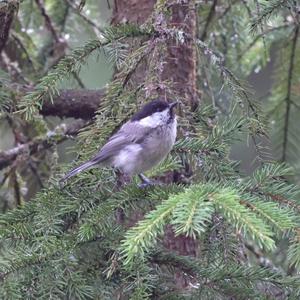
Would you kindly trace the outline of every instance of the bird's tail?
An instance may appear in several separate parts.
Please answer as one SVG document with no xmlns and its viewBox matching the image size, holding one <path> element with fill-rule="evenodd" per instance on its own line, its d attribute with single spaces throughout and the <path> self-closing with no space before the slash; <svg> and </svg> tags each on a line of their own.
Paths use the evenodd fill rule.
<svg viewBox="0 0 300 300">
<path fill-rule="evenodd" d="M 75 175 L 96 165 L 98 164 L 98 161 L 94 161 L 90 160 L 92 161 L 88 161 L 73 169 L 64 176 L 60 181 L 60 182 L 64 182 Z"/>
</svg>

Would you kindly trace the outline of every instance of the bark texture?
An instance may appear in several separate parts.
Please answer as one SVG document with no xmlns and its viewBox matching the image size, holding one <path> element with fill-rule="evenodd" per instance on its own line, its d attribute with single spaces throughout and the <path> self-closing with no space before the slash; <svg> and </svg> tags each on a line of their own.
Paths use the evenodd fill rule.
<svg viewBox="0 0 300 300">
<path fill-rule="evenodd" d="M 197 68 L 196 49 L 192 39 L 183 41 L 185 43 L 179 44 L 174 41 L 170 41 L 167 49 L 168 53 L 163 73 L 163 79 L 171 80 L 173 84 L 173 87 L 178 95 L 182 97 L 182 101 L 188 102 L 193 110 L 198 106 L 198 97 L 196 91 L 196 72 Z M 196 38 L 196 14 L 194 1 L 178 1 L 186 3 L 175 4 L 171 6 L 172 14 L 169 26 L 183 31 L 193 38 Z"/>
<path fill-rule="evenodd" d="M 62 118 L 79 118 L 85 120 L 90 120 L 94 117 L 97 110 L 105 93 L 105 88 L 96 90 L 82 89 L 68 89 L 60 90 L 58 95 L 53 98 L 53 104 L 49 99 L 45 101 L 40 112 L 41 115 L 46 116 L 56 116 Z M 11 87 L 16 91 L 18 99 L 22 97 L 33 90 L 33 86 L 21 86 L 16 84 Z"/>
<path fill-rule="evenodd" d="M 114 8 L 111 23 L 113 24 L 124 23 L 128 23 L 143 24 L 151 14 L 153 10 L 156 0 L 114 0 Z"/>
<path fill-rule="evenodd" d="M 10 1 L 7 3 L 0 4 L 0 53 L 4 48 L 7 42 L 9 36 L 9 32 L 13 19 L 16 8 L 17 10 L 18 5 L 17 1 Z"/>
<path fill-rule="evenodd" d="M 171 82 L 176 94 L 193 109 L 198 105 L 196 89 L 196 50 L 191 38 L 180 45 L 174 41 L 169 41 L 167 49 L 167 57 L 163 58 L 167 61 L 163 65 L 162 80 L 167 80 Z M 113 14 L 112 23 L 115 24 L 123 22 L 132 22 L 140 25 L 144 23 L 149 17 L 153 13 L 153 9 L 156 1 L 150 0 L 115 0 L 115 6 Z M 192 38 L 196 36 L 196 14 L 194 1 L 179 1 L 179 4 L 174 4 L 170 7 L 172 14 L 168 26 L 170 28 L 182 29 L 186 33 Z M 178 253 L 184 255 L 197 255 L 197 251 L 198 247 L 193 239 L 182 236 L 176 237 L 170 225 L 166 227 L 163 243 L 165 247 Z M 138 85 L 141 79 L 144 79 L 146 68 L 146 64 L 142 64 L 137 71 L 138 73 L 133 78 Z M 180 287 L 187 286 L 183 274 L 175 274 L 176 281 Z M 135 220 L 142 217 L 137 211 Z"/>
<path fill-rule="evenodd" d="M 105 89 L 101 90 L 62 90 L 58 96 L 54 100 L 53 105 L 50 101 L 46 101 L 42 107 L 41 114 L 45 116 L 57 116 L 62 118 L 65 117 L 82 118 L 80 119 L 88 120 L 94 117 L 95 113 L 99 106 L 101 98 L 105 95 Z"/>
</svg>

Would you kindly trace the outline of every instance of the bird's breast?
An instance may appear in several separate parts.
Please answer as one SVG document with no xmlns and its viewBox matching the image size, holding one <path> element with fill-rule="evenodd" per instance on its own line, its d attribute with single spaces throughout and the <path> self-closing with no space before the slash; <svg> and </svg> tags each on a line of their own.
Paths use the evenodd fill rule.
<svg viewBox="0 0 300 300">
<path fill-rule="evenodd" d="M 154 165 L 161 161 L 170 151 L 175 143 L 177 130 L 176 127 L 176 118 L 172 122 L 167 125 L 160 126 L 151 133 L 144 141 L 142 146 L 144 150 L 143 152 L 145 164 L 149 163 Z"/>
<path fill-rule="evenodd" d="M 117 168 L 121 170 L 122 172 L 132 176 L 137 174 L 142 173 L 152 168 L 160 162 L 165 158 L 172 148 L 175 142 L 176 136 L 176 125 L 177 127 L 176 119 L 168 124 L 154 128 L 141 143 L 128 145 L 123 149 L 114 157 L 112 165 Z"/>
</svg>

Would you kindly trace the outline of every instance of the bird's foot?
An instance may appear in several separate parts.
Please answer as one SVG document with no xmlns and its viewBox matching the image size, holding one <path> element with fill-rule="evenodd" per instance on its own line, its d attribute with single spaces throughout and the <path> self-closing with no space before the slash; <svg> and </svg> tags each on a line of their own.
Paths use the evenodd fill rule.
<svg viewBox="0 0 300 300">
<path fill-rule="evenodd" d="M 143 189 L 149 187 L 157 185 L 159 183 L 157 183 L 153 181 L 146 183 L 145 182 L 143 183 L 138 184 L 138 187 Z"/>
<path fill-rule="evenodd" d="M 152 180 L 148 178 L 144 175 L 142 174 L 140 174 L 138 175 L 142 182 L 138 185 L 141 188 L 146 188 L 150 186 L 160 185 L 160 183 Z"/>
</svg>

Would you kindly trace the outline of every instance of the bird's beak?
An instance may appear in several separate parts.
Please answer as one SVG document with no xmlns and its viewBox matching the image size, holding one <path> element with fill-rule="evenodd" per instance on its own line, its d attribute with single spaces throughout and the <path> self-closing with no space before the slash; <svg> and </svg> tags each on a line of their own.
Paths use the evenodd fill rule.
<svg viewBox="0 0 300 300">
<path fill-rule="evenodd" d="M 175 108 L 174 107 L 178 105 L 178 104 L 177 100 L 176 102 L 173 102 L 169 104 L 169 108 L 171 111 Z"/>
</svg>

